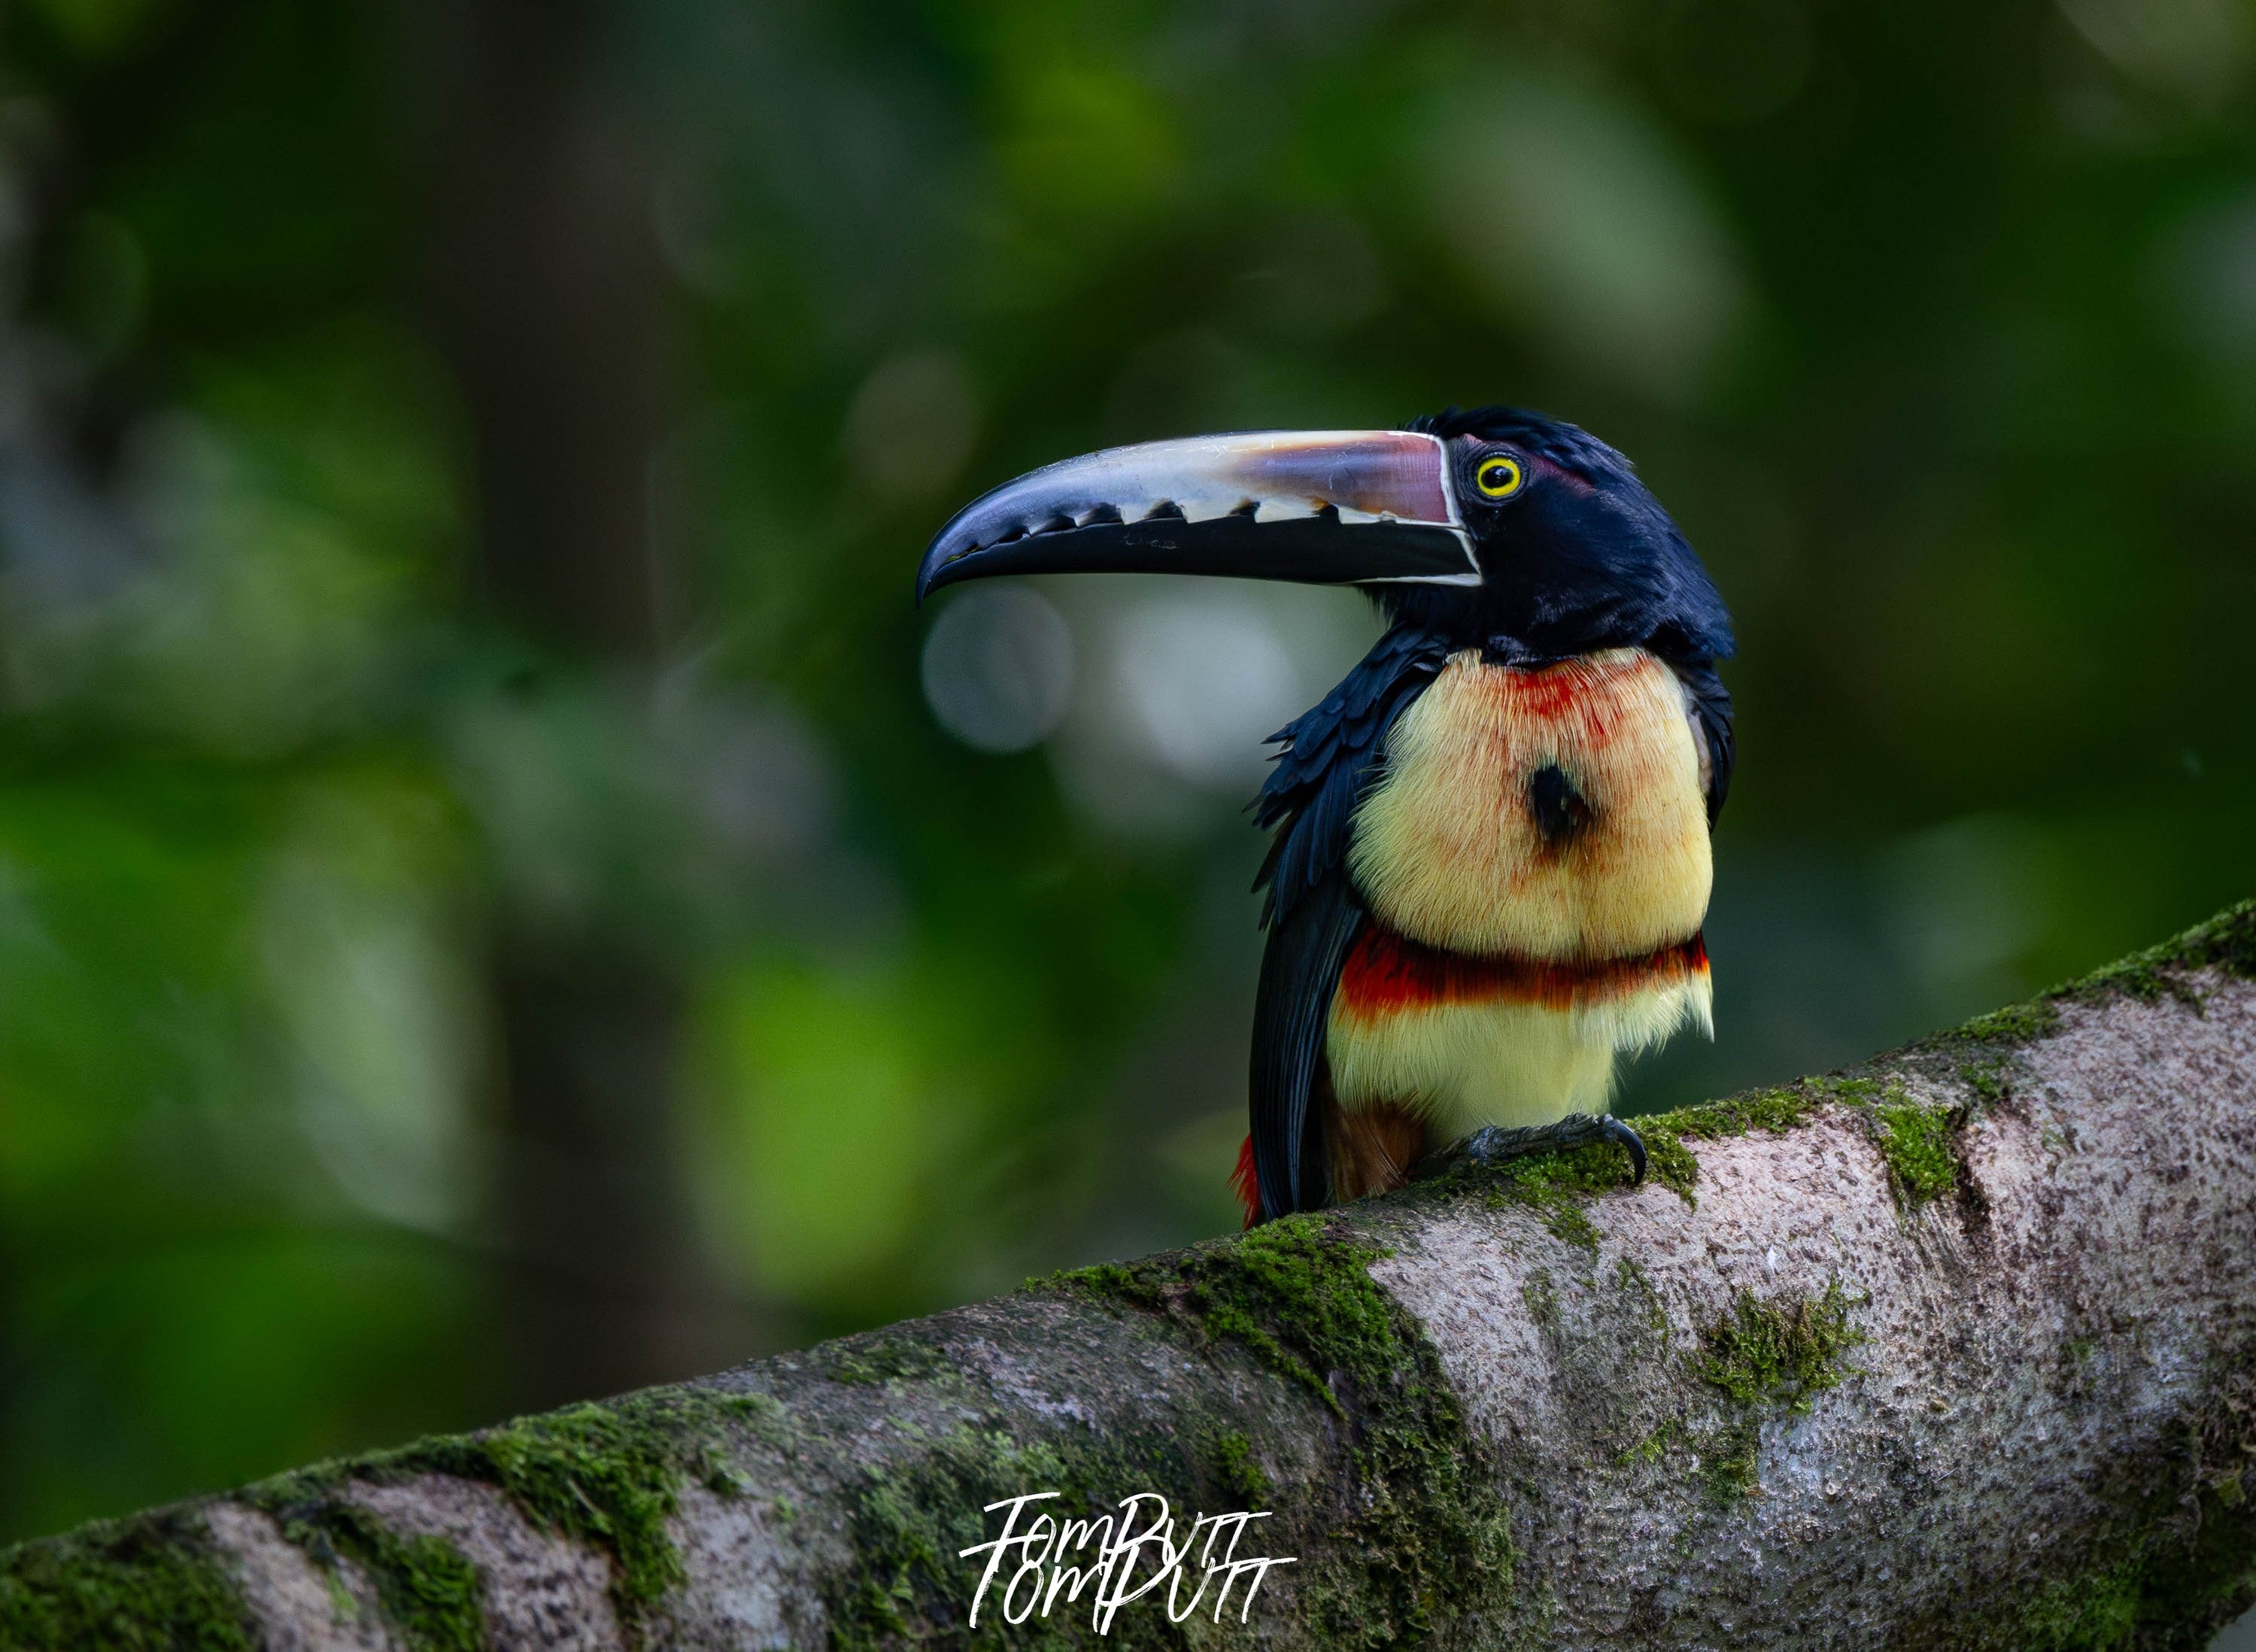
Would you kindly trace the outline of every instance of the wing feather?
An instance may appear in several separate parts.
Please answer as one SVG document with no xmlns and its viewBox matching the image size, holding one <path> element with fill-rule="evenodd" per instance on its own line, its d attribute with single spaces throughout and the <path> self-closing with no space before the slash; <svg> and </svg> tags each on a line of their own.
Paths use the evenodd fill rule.
<svg viewBox="0 0 2256 1652">
<path fill-rule="evenodd" d="M 1329 1006 L 1342 966 L 1364 914 L 1343 872 L 1325 879 L 1269 931 L 1256 1000 L 1250 1080 L 1250 1128 L 1262 1219 L 1324 1204 L 1328 1190 L 1322 1126 L 1310 1116 L 1322 1063 Z"/>
<path fill-rule="evenodd" d="M 1267 893 L 1263 921 L 1269 929 L 1256 1004 L 1250 1090 L 1251 1137 L 1263 1218 L 1322 1205 L 1329 1197 L 1322 1127 L 1309 1118 L 1323 1059 L 1325 1030 L 1341 968 L 1364 915 L 1344 867 L 1355 807 L 1383 761 L 1385 737 L 1392 722 L 1442 669 L 1450 651 L 1441 637 L 1405 625 L 1389 631 L 1326 699 L 1272 738 L 1283 748 L 1255 804 L 1256 824 L 1279 829 L 1255 886 Z"/>
</svg>

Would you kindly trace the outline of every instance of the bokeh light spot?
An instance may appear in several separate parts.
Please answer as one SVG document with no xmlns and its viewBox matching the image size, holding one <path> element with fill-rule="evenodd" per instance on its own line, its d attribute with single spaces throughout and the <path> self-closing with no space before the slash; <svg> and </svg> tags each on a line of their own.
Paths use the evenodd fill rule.
<svg viewBox="0 0 2256 1652">
<path fill-rule="evenodd" d="M 1073 682 L 1074 653 L 1070 630 L 1054 606 L 1040 593 L 1023 585 L 984 586 L 963 592 L 943 610 L 927 637 L 922 658 L 922 685 L 935 719 L 955 738 L 976 749 L 999 753 L 1026 750 L 1052 732 L 1065 716 Z"/>
<path fill-rule="evenodd" d="M 955 478 L 969 457 L 979 434 L 980 413 L 977 398 L 962 357 L 951 350 L 936 349 L 904 353 L 881 364 L 863 384 L 849 410 L 843 434 L 850 465 L 858 483 L 884 504 L 913 502 L 936 494 Z"/>
<path fill-rule="evenodd" d="M 1122 702 L 1139 736 L 1167 770 L 1195 786 L 1235 793 L 1258 781 L 1264 766 L 1264 738 L 1301 709 L 1301 688 L 1293 659 L 1268 615 L 1251 601 L 1193 591 L 1153 600 L 1135 610 L 1122 627 L 1117 666 Z"/>
</svg>

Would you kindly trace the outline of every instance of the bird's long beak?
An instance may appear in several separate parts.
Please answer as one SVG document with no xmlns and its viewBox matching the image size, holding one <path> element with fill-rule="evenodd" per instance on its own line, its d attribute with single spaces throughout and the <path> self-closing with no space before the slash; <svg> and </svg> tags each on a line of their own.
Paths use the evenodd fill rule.
<svg viewBox="0 0 2256 1652">
<path fill-rule="evenodd" d="M 991 491 L 959 512 L 935 537 L 919 569 L 918 598 L 948 584 L 991 575 L 1083 571 L 1192 573 L 1322 583 L 1414 582 L 1477 585 L 1481 575 L 1456 504 L 1444 445 L 1434 436 L 1412 431 L 1256 433 L 1180 439 L 1110 449 L 1050 465 Z"/>
</svg>

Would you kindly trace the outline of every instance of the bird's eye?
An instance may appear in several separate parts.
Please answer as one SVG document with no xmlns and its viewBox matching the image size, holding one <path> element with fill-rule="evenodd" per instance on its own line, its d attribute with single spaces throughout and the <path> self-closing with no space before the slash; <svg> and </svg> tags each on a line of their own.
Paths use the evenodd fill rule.
<svg viewBox="0 0 2256 1652">
<path fill-rule="evenodd" d="M 1523 469 L 1516 460 L 1498 454 L 1481 460 L 1475 473 L 1476 484 L 1483 497 L 1495 501 L 1508 498 L 1519 491 L 1523 482 Z"/>
</svg>

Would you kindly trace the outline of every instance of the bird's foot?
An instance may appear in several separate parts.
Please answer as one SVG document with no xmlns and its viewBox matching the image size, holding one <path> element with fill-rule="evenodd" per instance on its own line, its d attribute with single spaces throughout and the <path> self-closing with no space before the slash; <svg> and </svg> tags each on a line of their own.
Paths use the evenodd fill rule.
<svg viewBox="0 0 2256 1652">
<path fill-rule="evenodd" d="M 1623 1147 L 1631 1161 L 1633 1185 L 1641 1183 L 1646 1173 L 1647 1155 L 1640 1137 L 1628 1124 L 1611 1115 L 1571 1114 L 1544 1126 L 1512 1127 L 1485 1126 L 1456 1143 L 1426 1157 L 1416 1168 L 1415 1179 L 1428 1179 L 1464 1163 L 1492 1167 L 1536 1154 L 1572 1149 L 1599 1141 L 1612 1141 Z"/>
</svg>

